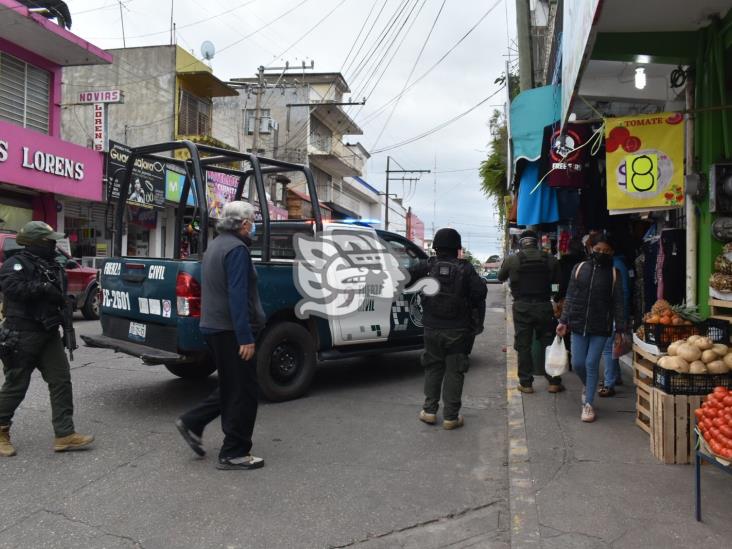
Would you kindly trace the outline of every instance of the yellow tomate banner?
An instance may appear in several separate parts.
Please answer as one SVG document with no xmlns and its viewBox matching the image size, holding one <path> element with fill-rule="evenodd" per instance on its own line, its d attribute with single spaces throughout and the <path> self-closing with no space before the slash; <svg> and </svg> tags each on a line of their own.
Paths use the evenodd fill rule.
<svg viewBox="0 0 732 549">
<path fill-rule="evenodd" d="M 607 186 L 607 207 L 611 214 L 616 214 L 683 207 L 684 201 L 684 116 L 679 113 L 660 113 L 656 114 L 605 119 Z"/>
</svg>

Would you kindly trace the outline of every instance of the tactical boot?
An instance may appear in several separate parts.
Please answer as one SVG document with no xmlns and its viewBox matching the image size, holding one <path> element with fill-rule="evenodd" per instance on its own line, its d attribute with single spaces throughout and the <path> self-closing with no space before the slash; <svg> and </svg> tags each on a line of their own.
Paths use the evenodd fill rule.
<svg viewBox="0 0 732 549">
<path fill-rule="evenodd" d="M 459 428 L 464 425 L 464 420 L 463 416 L 458 416 L 458 418 L 453 420 L 449 420 L 447 419 L 443 420 L 443 429 L 447 430 L 451 430 Z"/>
<path fill-rule="evenodd" d="M 84 435 L 76 433 L 73 433 L 67 436 L 54 438 L 54 451 L 57 452 L 71 451 L 85 449 L 94 441 L 94 436 L 90 435 Z"/>
<path fill-rule="evenodd" d="M 423 422 L 428 424 L 433 425 L 436 423 L 436 414 L 427 412 L 423 409 L 422 409 L 419 414 L 418 416 L 419 420 Z"/>
<path fill-rule="evenodd" d="M 0 457 L 8 457 L 16 455 L 16 451 L 12 444 L 10 440 L 10 433 L 9 435 L 10 426 L 9 425 L 5 426 L 0 426 Z"/>
</svg>

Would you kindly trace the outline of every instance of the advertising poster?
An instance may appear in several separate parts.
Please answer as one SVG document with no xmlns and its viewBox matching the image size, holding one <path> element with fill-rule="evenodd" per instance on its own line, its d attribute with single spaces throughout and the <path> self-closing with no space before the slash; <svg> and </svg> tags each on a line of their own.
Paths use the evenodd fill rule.
<svg viewBox="0 0 732 549">
<path fill-rule="evenodd" d="M 168 165 L 165 170 L 165 200 L 173 202 L 177 204 L 180 200 L 185 179 L 185 175 Z M 195 206 L 195 195 L 192 189 L 189 192 L 187 200 L 187 205 L 191 206 Z"/>
<path fill-rule="evenodd" d="M 239 177 L 219 172 L 211 171 L 206 171 L 207 198 L 210 218 L 217 219 L 221 218 L 222 209 L 225 204 L 234 200 L 239 181 Z"/>
<path fill-rule="evenodd" d="M 165 181 L 164 166 L 162 162 L 146 158 L 137 158 L 133 170 L 127 203 L 133 205 L 144 208 L 164 208 L 165 200 Z M 106 169 L 107 177 L 111 179 L 117 175 L 112 183 L 111 196 L 114 200 L 119 198 L 119 186 L 131 149 L 125 145 L 110 140 Z"/>
<path fill-rule="evenodd" d="M 605 131 L 607 182 L 607 207 L 611 214 L 618 214 L 643 211 L 678 208 L 684 206 L 684 116 L 678 113 L 658 113 L 658 114 L 606 119 Z"/>
</svg>

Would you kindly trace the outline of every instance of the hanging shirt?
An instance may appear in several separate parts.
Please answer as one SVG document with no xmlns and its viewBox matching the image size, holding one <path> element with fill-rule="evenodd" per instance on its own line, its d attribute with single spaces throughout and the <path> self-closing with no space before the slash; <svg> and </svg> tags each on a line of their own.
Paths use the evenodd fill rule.
<svg viewBox="0 0 732 549">
<path fill-rule="evenodd" d="M 560 219 L 558 209 L 556 191 L 548 186 L 545 180 L 533 194 L 531 192 L 536 186 L 539 180 L 539 161 L 527 163 L 520 177 L 517 219 L 517 224 L 525 226 L 556 222 Z"/>
<path fill-rule="evenodd" d="M 588 172 L 589 146 L 587 142 L 592 134 L 591 127 L 587 124 L 567 124 L 564 140 L 560 140 L 561 129 L 558 125 L 544 127 L 544 144 L 546 152 L 542 156 L 545 160 L 542 166 L 543 173 L 550 172 L 546 179 L 550 187 L 565 188 L 585 188 L 588 184 Z"/>
</svg>

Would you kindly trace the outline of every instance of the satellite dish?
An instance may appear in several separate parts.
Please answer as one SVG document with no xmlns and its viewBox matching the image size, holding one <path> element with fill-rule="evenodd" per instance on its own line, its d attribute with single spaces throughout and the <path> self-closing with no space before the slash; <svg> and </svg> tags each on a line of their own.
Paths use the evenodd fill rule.
<svg viewBox="0 0 732 549">
<path fill-rule="evenodd" d="M 210 41 L 207 40 L 202 43 L 201 48 L 201 55 L 205 60 L 209 61 L 214 58 L 215 52 L 215 48 L 214 44 Z"/>
</svg>

